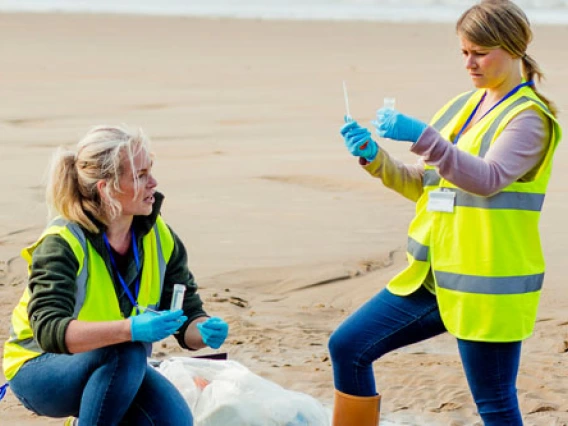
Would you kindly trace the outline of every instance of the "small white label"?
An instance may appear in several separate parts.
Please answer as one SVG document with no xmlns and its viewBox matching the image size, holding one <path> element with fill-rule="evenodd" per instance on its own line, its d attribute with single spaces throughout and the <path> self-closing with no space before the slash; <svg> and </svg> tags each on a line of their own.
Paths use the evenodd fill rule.
<svg viewBox="0 0 568 426">
<path fill-rule="evenodd" d="M 434 190 L 429 193 L 427 208 L 428 211 L 437 212 L 444 212 L 453 213 L 454 211 L 455 193 L 451 191 Z"/>
</svg>

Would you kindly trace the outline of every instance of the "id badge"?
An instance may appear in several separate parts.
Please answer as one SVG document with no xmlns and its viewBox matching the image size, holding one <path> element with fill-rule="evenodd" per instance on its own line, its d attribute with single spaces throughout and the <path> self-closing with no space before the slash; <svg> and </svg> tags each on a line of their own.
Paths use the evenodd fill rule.
<svg viewBox="0 0 568 426">
<path fill-rule="evenodd" d="M 453 213 L 454 211 L 455 198 L 456 196 L 455 192 L 450 191 L 434 190 L 429 193 L 428 203 L 427 206 L 427 210 L 433 212 L 442 212 Z"/>
</svg>

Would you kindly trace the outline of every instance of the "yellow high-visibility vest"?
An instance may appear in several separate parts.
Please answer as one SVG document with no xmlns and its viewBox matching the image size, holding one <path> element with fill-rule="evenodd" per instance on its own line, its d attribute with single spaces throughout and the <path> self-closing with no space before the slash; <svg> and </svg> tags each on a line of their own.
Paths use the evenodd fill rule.
<svg viewBox="0 0 568 426">
<path fill-rule="evenodd" d="M 74 318 L 83 321 L 108 321 L 124 319 L 115 290 L 113 280 L 103 259 L 86 238 L 81 228 L 76 224 L 57 217 L 46 229 L 35 244 L 22 250 L 21 256 L 28 262 L 28 272 L 31 272 L 32 256 L 35 249 L 47 235 L 60 235 L 69 244 L 80 265 L 77 273 Z M 159 216 L 151 231 L 143 237 L 144 260 L 142 267 L 139 292 L 137 301 L 140 306 L 155 308 L 159 305 L 167 265 L 174 248 L 173 236 L 164 221 Z M 9 338 L 4 346 L 3 368 L 6 379 L 11 380 L 25 362 L 44 353 L 34 338 L 29 321 L 27 310 L 30 294 L 27 287 L 18 304 L 13 311 Z M 131 316 L 136 312 L 134 307 Z"/>
<path fill-rule="evenodd" d="M 439 176 L 435 168 L 426 165 L 423 181 L 424 191 L 416 204 L 416 214 L 409 227 L 407 254 L 409 266 L 389 282 L 388 289 L 396 295 L 407 295 L 417 290 L 423 283 L 430 269 L 433 273 L 437 299 L 442 319 L 448 331 L 458 338 L 473 341 L 504 342 L 517 341 L 527 338 L 533 331 L 545 269 L 538 227 L 539 218 L 551 172 L 553 154 L 561 138 L 561 130 L 557 121 L 530 87 L 524 87 L 499 105 L 458 140 L 458 149 L 483 158 L 490 147 L 513 117 L 529 108 L 539 108 L 551 121 L 551 130 L 548 150 L 533 180 L 529 182 L 515 182 L 490 197 L 477 196 L 462 190 Z M 435 114 L 431 123 L 447 140 L 452 141 L 482 97 L 483 89 L 458 95 Z M 455 204 L 453 213 L 427 211 L 428 194 L 434 190 L 455 192 Z"/>
</svg>

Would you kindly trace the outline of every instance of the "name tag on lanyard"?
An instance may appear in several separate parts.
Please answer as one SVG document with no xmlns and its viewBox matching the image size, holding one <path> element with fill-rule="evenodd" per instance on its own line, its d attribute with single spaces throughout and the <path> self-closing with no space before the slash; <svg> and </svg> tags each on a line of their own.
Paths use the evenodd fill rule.
<svg viewBox="0 0 568 426">
<path fill-rule="evenodd" d="M 443 212 L 452 213 L 454 212 L 455 200 L 456 195 L 455 192 L 449 191 L 443 191 L 438 189 L 430 192 L 428 196 L 427 211 L 436 212 Z"/>
</svg>

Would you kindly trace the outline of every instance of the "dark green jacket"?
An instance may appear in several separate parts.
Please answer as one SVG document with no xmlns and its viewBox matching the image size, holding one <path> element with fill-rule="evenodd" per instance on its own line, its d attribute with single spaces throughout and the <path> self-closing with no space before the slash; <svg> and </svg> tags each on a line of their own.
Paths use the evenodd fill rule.
<svg viewBox="0 0 568 426">
<path fill-rule="evenodd" d="M 33 253 L 32 266 L 28 284 L 31 294 L 28 306 L 28 313 L 34 336 L 42 349 L 47 352 L 56 353 L 69 353 L 65 343 L 66 330 L 73 316 L 75 302 L 76 278 L 79 264 L 70 246 L 61 236 L 51 235 L 46 237 Z M 183 340 L 184 333 L 189 323 L 198 317 L 207 315 L 203 309 L 201 300 L 197 292 L 197 286 L 187 264 L 187 252 L 179 237 L 172 231 L 174 242 L 174 250 L 167 265 L 159 310 L 169 309 L 173 284 L 184 282 L 187 286 L 183 308 L 188 319 L 175 336 L 182 347 L 187 348 Z M 95 234 L 83 229 L 88 240 L 105 261 L 107 267 L 114 279 L 116 292 L 123 315 L 127 318 L 132 310 L 132 305 L 113 270 L 108 252 L 104 243 L 102 232 Z M 149 216 L 134 216 L 133 225 L 137 239 L 141 264 L 144 258 L 142 239 L 152 228 L 158 215 L 164 198 L 162 194 L 156 193 L 153 211 Z M 132 250 L 129 250 L 125 271 L 122 276 L 133 294 L 137 273 L 137 269 Z"/>
</svg>

